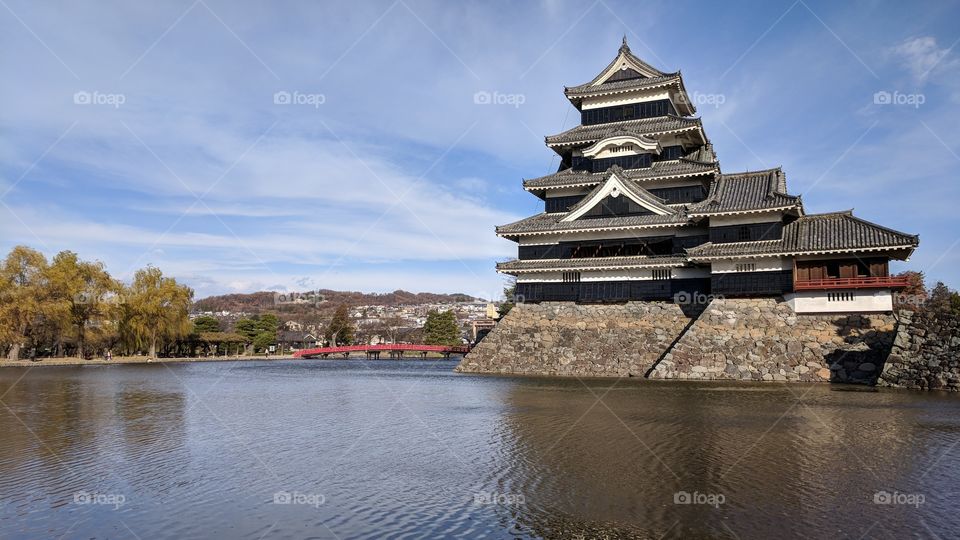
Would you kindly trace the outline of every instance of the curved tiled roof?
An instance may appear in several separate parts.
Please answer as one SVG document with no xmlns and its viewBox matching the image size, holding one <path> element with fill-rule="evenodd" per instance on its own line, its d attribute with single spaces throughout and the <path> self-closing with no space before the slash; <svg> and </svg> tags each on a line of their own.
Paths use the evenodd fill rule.
<svg viewBox="0 0 960 540">
<path fill-rule="evenodd" d="M 674 84 L 681 84 L 680 74 L 678 72 L 661 75 L 662 76 L 620 80 L 614 81 L 609 81 L 599 84 L 595 84 L 587 83 L 582 85 L 571 87 L 565 87 L 565 94 L 569 97 L 573 97 L 597 93 L 616 92 L 635 90 L 653 87 L 664 86 Z"/>
<path fill-rule="evenodd" d="M 507 272 L 541 271 L 546 270 L 564 270 L 605 269 L 649 267 L 678 267 L 688 264 L 685 256 L 630 256 L 628 257 L 611 257 L 560 259 L 516 260 L 498 263 L 496 267 L 498 271 Z"/>
<path fill-rule="evenodd" d="M 690 208 L 691 215 L 703 215 L 748 212 L 768 209 L 797 207 L 802 205 L 800 197 L 786 194 L 786 178 L 781 168 L 760 171 L 721 175 L 714 182 L 706 199 Z"/>
<path fill-rule="evenodd" d="M 790 255 L 802 253 L 820 253 L 831 252 L 905 249 L 911 252 L 919 244 L 919 237 L 896 231 L 856 217 L 849 211 L 808 215 L 801 217 L 784 227 L 782 238 L 778 240 L 726 243 L 708 243 L 686 250 L 691 259 L 735 257 L 757 255 Z"/>
<path fill-rule="evenodd" d="M 640 169 L 628 169 L 622 171 L 622 178 L 635 181 L 642 181 L 677 177 L 703 175 L 718 172 L 717 164 L 701 162 L 683 158 L 679 160 L 654 162 L 651 167 Z M 599 185 L 605 178 L 606 172 L 595 173 L 576 170 L 571 168 L 549 175 L 532 179 L 524 180 L 523 185 L 526 190 L 534 190 Z"/>
<path fill-rule="evenodd" d="M 568 213 L 541 213 L 510 224 L 496 227 L 496 233 L 501 236 L 510 236 L 526 234 L 541 234 L 555 232 L 592 230 L 677 226 L 689 224 L 689 220 L 685 212 L 681 211 L 674 213 L 661 215 L 657 214 L 603 218 L 590 218 L 564 222 L 559 221 Z"/>
<path fill-rule="evenodd" d="M 631 62 L 642 68 L 654 77 L 660 77 L 669 75 L 655 68 L 632 53 L 626 41 L 625 35 L 617 55 L 594 79 L 589 82 L 578 86 L 588 86 L 597 83 L 606 72 L 615 66 L 617 61 L 622 55 Z"/>
<path fill-rule="evenodd" d="M 549 136 L 545 138 L 547 146 L 595 142 L 612 136 L 618 132 L 637 136 L 658 134 L 695 129 L 702 129 L 702 121 L 698 118 L 690 118 L 673 115 L 667 115 L 658 117 L 584 126 L 580 125 L 556 135 Z"/>
</svg>

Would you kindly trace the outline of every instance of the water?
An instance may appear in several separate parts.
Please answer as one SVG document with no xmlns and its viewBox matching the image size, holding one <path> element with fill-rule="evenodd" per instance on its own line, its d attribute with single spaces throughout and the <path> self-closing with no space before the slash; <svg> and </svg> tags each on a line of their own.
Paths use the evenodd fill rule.
<svg viewBox="0 0 960 540">
<path fill-rule="evenodd" d="M 552 538 L 771 538 L 775 537 L 856 538 L 955 537 L 960 525 L 960 396 L 933 393 L 841 391 L 828 385 L 768 385 L 489 377 L 453 374 L 454 361 L 384 361 L 334 360 L 18 369 L 0 369 L 0 538 L 335 538 L 547 537 Z M 885 491 L 897 504 L 875 504 Z"/>
</svg>

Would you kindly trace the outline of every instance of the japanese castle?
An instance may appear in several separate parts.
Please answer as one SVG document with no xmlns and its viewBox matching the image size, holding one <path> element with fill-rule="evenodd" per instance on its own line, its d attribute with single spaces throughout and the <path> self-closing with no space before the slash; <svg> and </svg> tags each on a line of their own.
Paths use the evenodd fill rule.
<svg viewBox="0 0 960 540">
<path fill-rule="evenodd" d="M 891 311 L 892 290 L 906 286 L 906 279 L 889 276 L 889 259 L 906 260 L 918 245 L 918 236 L 892 230 L 854 216 L 851 210 L 807 215 L 800 196 L 790 194 L 782 168 L 724 174 L 679 73 L 663 73 L 631 53 L 625 38 L 616 57 L 593 81 L 565 89 L 565 95 L 581 113 L 580 125 L 546 139 L 546 144 L 562 158 L 555 174 L 523 181 L 524 189 L 543 200 L 544 212 L 495 229 L 498 235 L 518 243 L 518 259 L 496 265 L 499 272 L 517 276 L 516 296 L 526 302 L 554 301 L 611 302 L 634 300 L 668 300 L 685 303 L 713 296 L 782 296 L 797 313 Z"/>
</svg>

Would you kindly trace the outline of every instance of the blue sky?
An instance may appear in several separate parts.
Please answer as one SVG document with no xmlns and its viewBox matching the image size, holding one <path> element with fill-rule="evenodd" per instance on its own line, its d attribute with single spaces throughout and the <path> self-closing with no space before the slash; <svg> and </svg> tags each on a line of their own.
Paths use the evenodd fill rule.
<svg viewBox="0 0 960 540">
<path fill-rule="evenodd" d="M 65 248 L 104 262 L 115 276 L 128 280 L 136 269 L 151 263 L 195 288 L 199 297 L 217 293 L 324 288 L 372 291 L 408 290 L 497 295 L 502 284 L 493 263 L 516 254 L 514 244 L 494 237 L 493 227 L 540 211 L 542 202 L 521 190 L 521 179 L 549 174 L 558 164 L 542 137 L 576 125 L 578 116 L 563 96 L 563 86 L 588 82 L 613 58 L 624 34 L 636 54 L 662 70 L 682 70 L 725 173 L 783 165 L 791 192 L 803 195 L 808 213 L 852 208 L 862 217 L 921 237 L 921 247 L 910 261 L 896 267 L 924 270 L 929 278 L 960 287 L 960 218 L 955 207 L 960 197 L 960 4 L 951 2 L 799 2 L 742 3 L 573 1 L 513 2 L 242 2 L 209 0 L 156 2 L 46 2 L 0 0 L 0 66 L 7 77 L 0 89 L 0 219 L 4 252 L 15 244 L 28 244 L 51 255 Z M 504 103 L 476 104 L 477 92 L 496 93 Z M 876 92 L 889 92 L 893 103 L 875 103 Z"/>
</svg>

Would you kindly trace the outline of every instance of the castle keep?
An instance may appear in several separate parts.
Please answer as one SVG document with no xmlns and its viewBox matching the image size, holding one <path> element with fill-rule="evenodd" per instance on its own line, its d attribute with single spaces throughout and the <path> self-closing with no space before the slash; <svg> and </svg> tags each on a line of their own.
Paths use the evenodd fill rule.
<svg viewBox="0 0 960 540">
<path fill-rule="evenodd" d="M 586 303 L 659 300 L 686 303 L 709 297 L 782 297 L 795 313 L 863 313 L 892 311 L 892 290 L 906 286 L 906 281 L 889 275 L 889 259 L 906 260 L 917 246 L 919 237 L 889 229 L 854 216 L 852 211 L 806 214 L 801 197 L 789 193 L 785 172 L 779 168 L 761 171 L 724 173 L 679 73 L 664 73 L 632 54 L 625 39 L 615 59 L 590 82 L 565 89 L 565 95 L 582 115 L 579 126 L 546 138 L 546 144 L 562 158 L 557 173 L 523 181 L 524 189 L 543 200 L 544 212 L 495 229 L 498 235 L 518 243 L 518 259 L 496 265 L 499 272 L 517 277 L 517 294 L 524 302 L 563 301 Z"/>
</svg>

